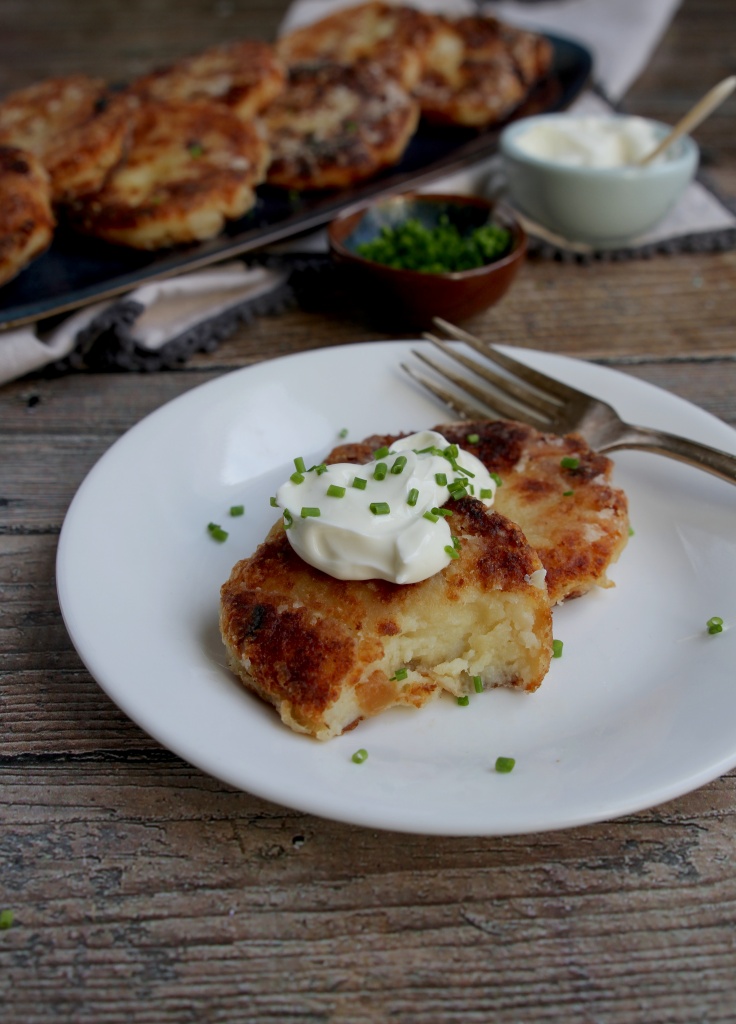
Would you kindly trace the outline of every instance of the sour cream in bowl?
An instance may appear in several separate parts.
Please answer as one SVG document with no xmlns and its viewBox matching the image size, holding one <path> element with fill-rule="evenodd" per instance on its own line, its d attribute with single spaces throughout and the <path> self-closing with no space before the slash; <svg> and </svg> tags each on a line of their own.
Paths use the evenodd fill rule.
<svg viewBox="0 0 736 1024">
<path fill-rule="evenodd" d="M 680 138 L 666 152 L 647 165 L 640 164 L 670 130 L 666 124 L 643 118 L 620 115 L 551 114 L 521 119 L 503 130 L 500 144 L 511 200 L 518 210 L 547 229 L 571 241 L 584 242 L 599 248 L 609 248 L 631 241 L 659 223 L 680 197 L 697 170 L 699 155 L 697 144 L 688 136 Z"/>
</svg>

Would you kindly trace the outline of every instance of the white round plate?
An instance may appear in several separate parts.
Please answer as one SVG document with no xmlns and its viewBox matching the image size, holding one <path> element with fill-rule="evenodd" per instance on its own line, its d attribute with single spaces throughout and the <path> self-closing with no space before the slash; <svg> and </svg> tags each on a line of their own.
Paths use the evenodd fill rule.
<svg viewBox="0 0 736 1024">
<path fill-rule="evenodd" d="M 565 648 L 535 695 L 498 690 L 474 696 L 466 708 L 445 697 L 421 710 L 397 709 L 360 724 L 358 729 L 324 744 L 290 732 L 271 708 L 247 692 L 227 670 L 218 628 L 219 589 L 234 563 L 254 550 L 275 518 L 268 499 L 292 468 L 295 455 L 314 461 L 337 443 L 340 429 L 348 428 L 348 438 L 434 426 L 452 417 L 405 378 L 399 366 L 421 342 L 358 343 L 281 358 L 235 372 L 192 390 L 145 418 L 112 446 L 84 480 L 67 514 L 58 549 L 58 590 L 65 623 L 82 659 L 101 687 L 141 727 L 182 758 L 227 783 L 292 808 L 368 827 L 441 835 L 497 835 L 556 829 L 624 815 L 686 793 L 736 766 L 736 488 L 705 473 L 662 457 L 640 452 L 618 452 L 614 481 L 628 493 L 634 535 L 611 574 L 617 584 L 554 610 L 554 629 Z M 646 383 L 592 364 L 546 353 L 518 349 L 518 358 L 613 403 L 625 419 L 670 430 L 736 453 L 736 431 L 700 409 Z M 516 768 L 504 776 L 493 769 L 498 754 L 516 758 Z M 226 543 L 215 543 L 205 528 L 213 520 L 230 532 Z M 708 636 L 704 623 L 715 614 L 725 619 L 724 633 Z M 350 760 L 357 747 L 370 754 L 362 765 Z M 244 503 L 245 516 L 229 517 L 228 509 Z"/>
</svg>

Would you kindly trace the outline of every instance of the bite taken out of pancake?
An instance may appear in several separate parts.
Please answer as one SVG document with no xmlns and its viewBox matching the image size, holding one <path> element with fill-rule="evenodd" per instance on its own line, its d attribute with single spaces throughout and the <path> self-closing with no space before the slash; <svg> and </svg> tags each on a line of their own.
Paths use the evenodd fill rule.
<svg viewBox="0 0 736 1024">
<path fill-rule="evenodd" d="M 458 696 L 476 692 L 472 678 L 479 675 L 485 688 L 502 686 L 531 691 L 538 687 L 548 670 L 552 646 L 551 612 L 538 556 L 516 525 L 471 497 L 448 501 L 454 534 L 459 538 L 459 555 L 441 571 L 420 582 L 400 585 L 380 579 L 340 581 L 306 563 L 295 553 L 279 520 L 254 555 L 237 563 L 221 591 L 221 631 L 231 667 L 246 687 L 277 708 L 283 722 L 294 730 L 325 741 L 392 707 L 420 707 L 446 690 Z"/>
<path fill-rule="evenodd" d="M 579 596 L 594 588 L 611 586 L 606 570 L 618 559 L 629 537 L 628 503 L 624 492 L 612 485 L 613 462 L 605 456 L 594 452 L 580 436 L 545 433 L 521 423 L 502 420 L 456 422 L 435 427 L 449 442 L 457 444 L 480 459 L 491 472 L 498 474 L 501 484 L 496 491 L 494 509 L 519 525 L 530 544 L 535 548 L 547 573 L 547 589 L 552 605 Z M 375 435 L 358 444 L 343 445 L 332 452 L 328 461 L 367 462 L 377 447 L 390 444 L 397 439 L 395 435 Z"/>
</svg>

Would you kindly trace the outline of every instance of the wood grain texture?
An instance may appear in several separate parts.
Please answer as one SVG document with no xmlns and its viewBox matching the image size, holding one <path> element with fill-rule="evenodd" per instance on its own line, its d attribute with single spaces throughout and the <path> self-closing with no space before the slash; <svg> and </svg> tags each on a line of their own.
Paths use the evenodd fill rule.
<svg viewBox="0 0 736 1024">
<path fill-rule="evenodd" d="M 13 926 L 0 932 L 0 991 L 4 1020 L 13 1024 L 387 1024 L 716 1024 L 736 1019 L 736 771 L 666 805 L 608 822 L 539 835 L 457 839 L 393 834 L 328 822 L 233 790 L 181 761 L 138 728 L 102 692 L 81 664 L 62 622 L 55 586 L 56 544 L 68 503 L 89 469 L 119 436 L 160 405 L 223 373 L 293 352 L 391 337 L 335 289 L 279 316 L 260 318 L 181 370 L 147 375 L 83 373 L 57 378 L 36 375 L 0 388 L 0 906 L 15 912 Z M 734 331 L 735 255 L 724 252 L 583 265 L 530 260 L 504 302 L 469 325 L 485 339 L 593 360 L 677 393 L 736 427 L 736 338 Z M 0 93 L 50 75 L 82 70 L 121 81 L 181 54 L 237 36 L 272 38 L 287 2 L 220 0 L 0 0 Z M 736 31 L 732 0 L 685 0 L 651 63 L 627 98 L 628 109 L 672 121 L 733 67 Z M 735 97 L 697 131 L 709 174 L 736 197 Z"/>
</svg>

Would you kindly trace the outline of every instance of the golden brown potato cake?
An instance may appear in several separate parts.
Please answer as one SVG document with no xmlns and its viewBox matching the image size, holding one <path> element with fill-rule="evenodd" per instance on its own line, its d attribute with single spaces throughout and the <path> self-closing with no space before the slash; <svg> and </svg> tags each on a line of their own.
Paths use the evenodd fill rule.
<svg viewBox="0 0 736 1024">
<path fill-rule="evenodd" d="M 186 101 L 194 99 L 208 99 L 226 104 L 242 119 L 247 121 L 254 117 L 282 91 L 285 81 L 285 68 L 270 44 L 256 40 L 242 40 L 228 44 L 213 46 L 196 55 L 189 56 L 139 78 L 130 85 L 130 92 L 147 99 Z"/>
<path fill-rule="evenodd" d="M 221 630 L 231 667 L 245 685 L 273 705 L 290 728 L 324 741 L 353 727 L 361 720 L 395 706 L 420 707 L 443 690 L 459 695 L 474 692 L 473 676 L 480 675 L 485 687 L 506 686 L 530 691 L 538 688 L 548 669 L 552 643 L 551 614 L 546 589 L 531 579 L 542 565 L 519 528 L 472 497 L 446 503 L 453 514 L 452 527 L 460 542 L 459 557 L 434 576 L 419 583 L 400 585 L 380 580 L 340 581 L 305 563 L 293 550 L 280 520 L 253 556 L 237 563 L 221 591 Z"/>
<path fill-rule="evenodd" d="M 13 147 L 0 145 L 0 285 L 14 278 L 29 262 L 44 251 L 51 242 L 55 223 L 51 205 L 49 176 L 40 161 L 32 153 Z"/>
<path fill-rule="evenodd" d="M 0 103 L 0 144 L 12 145 L 30 151 L 42 161 L 50 176 L 53 202 L 58 203 L 66 202 L 101 187 L 109 170 L 120 159 L 129 130 L 132 110 L 136 102 L 133 97 L 110 93 L 102 80 L 82 75 L 48 79 L 11 94 Z"/>
<path fill-rule="evenodd" d="M 263 114 L 263 121 L 272 156 L 266 179 L 273 185 L 296 190 L 346 187 L 371 177 L 384 167 L 393 165 L 400 159 L 418 123 L 419 105 L 376 63 L 359 63 L 351 67 L 334 64 L 295 67 L 291 71 L 286 89 Z"/>
<path fill-rule="evenodd" d="M 244 122 L 223 105 L 206 101 L 164 102 L 147 101 L 138 110 L 130 143 L 123 161 L 112 171 L 100 192 L 84 197 L 70 210 L 70 221 L 76 228 L 110 242 L 142 249 L 154 249 L 213 237 L 221 231 L 227 219 L 236 218 L 246 213 L 255 202 L 255 186 L 262 180 L 268 157 L 268 149 L 257 128 Z"/>
<path fill-rule="evenodd" d="M 419 79 L 423 69 L 425 52 L 438 29 L 432 17 L 410 7 L 370 0 L 368 2 L 340 10 L 316 22 L 295 30 L 277 41 L 277 52 L 290 67 L 300 64 L 325 63 L 354 64 L 363 58 L 378 62 L 406 88 L 411 89 Z"/>
<path fill-rule="evenodd" d="M 550 601 L 554 604 L 583 594 L 595 586 L 608 587 L 607 568 L 617 560 L 628 539 L 628 508 L 625 493 L 611 485 L 613 465 L 610 459 L 591 450 L 582 438 L 576 435 L 561 436 L 538 431 L 525 424 L 505 420 L 489 421 L 483 420 L 439 425 L 434 428 L 448 440 L 478 457 L 489 470 L 499 475 L 502 485 L 497 488 L 494 509 L 520 526 L 529 543 L 535 548 L 547 573 L 546 580 Z M 374 436 L 361 443 L 342 446 L 331 453 L 328 461 L 367 462 L 376 448 L 396 441 L 396 436 Z M 564 468 L 562 459 L 578 460 L 575 468 Z M 467 440 L 477 434 L 477 443 Z"/>
<path fill-rule="evenodd" d="M 546 72 L 551 61 L 551 46 L 543 37 L 507 26 L 490 17 L 472 16 L 455 19 L 436 16 L 438 29 L 426 55 L 424 73 L 413 90 L 420 103 L 423 115 L 428 121 L 482 128 L 503 120 L 524 100 L 531 85 Z"/>
</svg>

